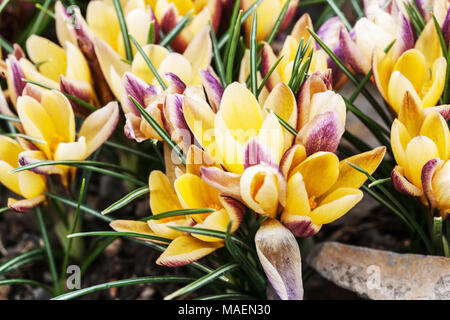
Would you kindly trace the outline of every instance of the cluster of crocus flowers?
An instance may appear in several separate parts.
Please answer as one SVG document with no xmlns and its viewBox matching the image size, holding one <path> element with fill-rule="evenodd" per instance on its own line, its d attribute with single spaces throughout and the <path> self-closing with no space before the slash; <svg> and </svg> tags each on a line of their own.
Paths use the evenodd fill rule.
<svg viewBox="0 0 450 320">
<path fill-rule="evenodd" d="M 207 255 L 224 246 L 224 241 L 218 238 L 194 233 L 189 234 L 172 228 L 179 226 L 188 226 L 196 228 L 205 228 L 225 232 L 230 224 L 230 233 L 234 233 L 239 227 L 245 213 L 245 207 L 238 201 L 228 196 L 222 194 L 216 189 L 205 183 L 198 174 L 198 164 L 188 161 L 186 169 L 186 173 L 182 173 L 175 181 L 170 181 L 167 175 L 159 171 L 152 171 L 149 177 L 150 201 L 150 208 L 154 219 L 150 219 L 145 222 L 130 220 L 116 220 L 111 223 L 111 227 L 117 231 L 133 232 L 141 234 L 166 238 L 170 244 L 156 261 L 157 264 L 173 267 L 185 265 L 195 261 Z M 205 209 L 214 209 L 209 212 L 158 219 L 158 214 L 185 209 Z M 193 153 L 203 153 L 193 145 L 188 151 L 188 159 L 198 158 Z M 206 159 L 207 155 L 203 154 L 200 159 Z"/>
<path fill-rule="evenodd" d="M 433 210 L 437 210 L 444 219 L 450 212 L 450 200 L 449 196 L 450 184 L 450 134 L 447 122 L 450 118 L 450 110 L 448 105 L 427 108 L 422 110 L 409 92 L 405 96 L 397 118 L 392 125 L 391 134 L 391 144 L 395 159 L 398 165 L 394 168 L 391 174 L 393 185 L 401 193 L 420 198 L 424 204 L 429 206 Z"/>
</svg>

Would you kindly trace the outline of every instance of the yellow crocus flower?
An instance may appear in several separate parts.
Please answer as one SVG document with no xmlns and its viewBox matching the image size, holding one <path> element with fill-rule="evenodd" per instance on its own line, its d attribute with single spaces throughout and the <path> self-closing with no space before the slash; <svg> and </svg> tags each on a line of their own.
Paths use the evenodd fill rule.
<svg viewBox="0 0 450 320">
<path fill-rule="evenodd" d="M 398 191 L 411 196 L 420 197 L 423 203 L 432 207 L 430 208 L 439 210 L 444 218 L 450 211 L 450 160 L 450 132 L 446 121 L 450 116 L 449 105 L 421 109 L 411 94 L 407 92 L 399 113 L 399 117 L 393 122 L 391 130 L 391 145 L 397 165 L 391 173 L 393 184 Z"/>
<path fill-rule="evenodd" d="M 375 82 L 379 90 L 383 97 L 397 114 L 400 111 L 406 91 L 410 93 L 411 97 L 420 108 L 427 108 L 436 105 L 444 89 L 447 63 L 445 58 L 443 57 L 439 39 L 432 19 L 426 25 L 424 29 L 416 43 L 414 48 L 405 51 L 396 59 L 392 50 L 387 54 L 381 49 L 376 47 L 373 58 L 373 69 Z"/>
<path fill-rule="evenodd" d="M 35 206 L 44 201 L 45 197 L 43 194 L 46 188 L 46 181 L 45 176 L 29 171 L 24 171 L 16 173 L 11 173 L 9 172 L 19 166 L 19 155 L 27 150 L 23 147 L 28 145 L 26 144 L 22 145 L 15 140 L 4 136 L 0 136 L 0 183 L 12 191 L 26 199 L 24 200 L 17 200 L 13 198 L 8 198 L 8 206 L 12 209 L 16 211 L 22 212 Z"/>
<path fill-rule="evenodd" d="M 221 195 L 217 190 L 202 181 L 200 177 L 192 173 L 185 173 L 178 177 L 172 185 L 167 176 L 159 171 L 152 171 L 149 177 L 150 199 L 150 208 L 154 216 L 165 212 L 183 209 L 208 208 L 217 210 L 211 213 L 197 214 L 189 216 L 180 216 L 155 220 L 151 219 L 146 222 L 127 220 L 117 220 L 110 223 L 111 227 L 117 231 L 126 231 L 159 236 L 171 240 L 170 244 L 157 260 L 156 264 L 173 267 L 185 265 L 195 261 L 211 253 L 224 245 L 224 240 L 217 238 L 196 234 L 188 234 L 169 228 L 173 226 L 191 226 L 216 230 L 226 232 L 228 225 L 231 221 L 230 233 L 236 231 L 245 213 L 245 207 L 237 201 L 229 197 Z"/>
</svg>

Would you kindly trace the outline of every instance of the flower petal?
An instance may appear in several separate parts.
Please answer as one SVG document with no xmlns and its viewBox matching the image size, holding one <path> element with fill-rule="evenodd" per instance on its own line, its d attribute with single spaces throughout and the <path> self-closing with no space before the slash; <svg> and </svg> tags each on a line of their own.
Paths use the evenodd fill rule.
<svg viewBox="0 0 450 320">
<path fill-rule="evenodd" d="M 431 139 L 436 145 L 439 151 L 439 158 L 444 159 L 450 159 L 450 132 L 447 123 L 443 117 L 437 112 L 434 112 L 427 115 L 424 120 L 422 126 L 420 130 L 420 135 L 425 136 Z"/>
<path fill-rule="evenodd" d="M 412 83 L 402 74 L 398 71 L 394 71 L 391 76 L 388 87 L 388 92 L 389 102 L 394 111 L 398 113 L 403 103 L 406 93 L 409 92 L 411 96 L 415 101 L 417 105 L 422 106 L 422 102 L 419 96 Z"/>
<path fill-rule="evenodd" d="M 94 94 L 92 88 L 90 84 L 84 81 L 70 79 L 61 75 L 59 84 L 61 91 L 64 93 L 71 95 L 84 101 L 92 104 L 94 100 Z M 90 114 L 91 110 L 87 108 L 79 103 L 72 100 L 69 100 L 74 112 L 82 117 L 85 117 Z"/>
<path fill-rule="evenodd" d="M 219 81 L 208 71 L 201 69 L 200 68 L 199 73 L 202 84 L 206 92 L 209 101 L 214 112 L 216 112 L 219 110 L 223 93 L 223 89 Z"/>
<path fill-rule="evenodd" d="M 41 195 L 46 189 L 46 180 L 44 176 L 35 173 L 30 171 L 22 171 L 18 173 L 18 181 L 20 190 L 20 194 L 24 197 L 28 199 Z"/>
<path fill-rule="evenodd" d="M 222 169 L 215 167 L 206 167 L 202 166 L 200 169 L 200 175 L 203 181 L 215 188 L 225 195 L 229 195 L 237 199 L 241 199 L 240 190 L 240 183 L 241 175 L 235 173 L 223 171 Z"/>
<path fill-rule="evenodd" d="M 290 178 L 291 174 L 291 169 L 292 169 L 298 166 L 302 161 L 306 159 L 306 151 L 304 146 L 300 144 L 295 144 L 287 150 L 283 156 L 280 162 L 280 167 L 283 174 L 286 178 Z"/>
<path fill-rule="evenodd" d="M 87 117 L 80 129 L 78 135 L 79 137 L 84 136 L 86 139 L 87 150 L 86 154 L 86 158 L 88 157 L 104 143 L 110 137 L 117 125 L 119 118 L 119 108 L 117 102 L 110 102 L 105 106 L 92 113 L 91 115 Z"/>
<path fill-rule="evenodd" d="M 172 140 L 176 143 L 181 146 L 184 152 L 188 151 L 189 146 L 195 142 L 194 137 L 184 117 L 183 110 L 183 96 L 179 94 L 166 94 L 166 100 L 163 106 L 163 116 L 162 118 L 165 130 L 170 134 Z"/>
<path fill-rule="evenodd" d="M 210 156 L 210 155 L 195 145 L 193 143 L 188 149 L 186 156 L 186 172 L 194 174 L 200 177 L 201 167 L 212 167 L 221 168 Z"/>
<path fill-rule="evenodd" d="M 208 25 L 204 25 L 198 32 L 190 42 L 183 54 L 184 57 L 190 62 L 194 76 L 191 83 L 193 85 L 197 85 L 201 84 L 201 80 L 198 71 L 200 69 L 207 69 L 211 62 L 212 56 L 212 44 L 209 33 L 210 29 Z"/>
<path fill-rule="evenodd" d="M 8 198 L 8 204 L 7 204 L 10 209 L 20 213 L 24 213 L 40 204 L 46 200 L 45 195 L 39 195 L 32 198 L 20 200 L 16 200 L 12 198 Z"/>
<path fill-rule="evenodd" d="M 158 236 L 155 232 L 153 232 L 147 224 L 147 223 L 142 221 L 126 220 L 118 220 L 111 221 L 110 226 L 111 228 L 118 232 L 130 232 L 137 233 L 145 235 Z M 141 240 L 155 242 L 165 244 L 167 243 L 165 242 L 150 240 L 146 238 L 141 238 Z"/>
<path fill-rule="evenodd" d="M 186 85 L 178 76 L 171 72 L 168 72 L 164 74 L 165 81 L 166 79 L 168 86 L 168 88 L 169 92 L 173 94 L 181 94 L 185 91 L 186 87 Z"/>
<path fill-rule="evenodd" d="M 170 267 L 177 267 L 186 265 L 196 261 L 222 247 L 223 247 L 223 242 L 205 242 L 195 238 L 191 236 L 180 236 L 173 240 L 164 252 L 159 257 L 156 262 L 159 265 Z"/>
<path fill-rule="evenodd" d="M 405 171 L 405 175 L 408 180 L 416 186 L 423 190 L 421 180 L 421 175 L 423 166 L 430 160 L 434 158 L 439 158 L 439 152 L 436 145 L 432 140 L 427 137 L 423 136 L 417 136 L 412 139 L 408 144 L 405 153 L 407 160 L 408 167 Z"/>
<path fill-rule="evenodd" d="M 447 63 L 445 58 L 441 57 L 434 62 L 432 66 L 432 73 L 431 78 L 426 84 L 427 86 L 422 89 L 422 94 L 424 95 L 422 100 L 424 108 L 431 107 L 435 106 L 439 100 L 443 92 L 445 85 Z"/>
<path fill-rule="evenodd" d="M 433 177 L 436 172 L 444 165 L 444 161 L 436 158 L 430 160 L 423 166 L 421 175 L 421 179 L 424 193 L 428 200 L 432 208 L 437 208 L 438 204 L 433 188 Z"/>
<path fill-rule="evenodd" d="M 272 47 L 268 43 L 263 42 L 262 54 L 261 67 L 261 72 L 264 77 L 267 75 L 272 67 L 276 62 L 277 58 L 273 51 Z M 274 71 L 270 76 L 266 83 L 266 86 L 270 92 L 277 84 L 281 82 L 280 73 L 280 66 L 278 65 Z"/>
<path fill-rule="evenodd" d="M 404 176 L 404 170 L 403 168 L 399 166 L 395 166 L 391 173 L 391 177 L 392 183 L 394 187 L 398 192 L 411 196 L 417 197 L 421 197 L 423 194 L 422 190 L 417 187 L 408 181 Z"/>
<path fill-rule="evenodd" d="M 419 134 L 420 129 L 424 119 L 424 115 L 422 110 L 413 98 L 410 93 L 411 92 L 406 92 L 403 102 L 398 114 L 398 119 L 406 128 L 411 136 L 415 136 Z"/>
<path fill-rule="evenodd" d="M 291 232 L 275 219 L 270 219 L 263 222 L 255 236 L 255 243 L 258 256 L 268 279 L 278 295 L 283 300 L 299 300 L 303 299 L 303 292 L 302 273 L 300 249 L 295 238 Z"/>
</svg>

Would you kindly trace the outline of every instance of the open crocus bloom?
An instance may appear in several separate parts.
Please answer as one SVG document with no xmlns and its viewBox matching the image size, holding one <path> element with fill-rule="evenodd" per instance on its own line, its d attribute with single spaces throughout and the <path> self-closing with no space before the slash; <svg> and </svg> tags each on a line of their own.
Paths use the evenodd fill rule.
<svg viewBox="0 0 450 320">
<path fill-rule="evenodd" d="M 391 131 L 391 143 L 394 156 L 398 165 L 394 169 L 391 174 L 392 180 L 395 187 L 399 192 L 416 197 L 421 197 L 425 204 L 429 203 L 433 209 L 438 209 L 444 217 L 450 212 L 450 170 L 450 133 L 446 120 L 450 119 L 449 105 L 429 108 L 422 110 L 408 92 L 401 107 L 398 118 L 394 121 Z"/>
<path fill-rule="evenodd" d="M 370 71 L 372 58 L 377 47 L 382 51 L 395 41 L 393 48 L 389 51 L 394 61 L 406 50 L 413 48 L 414 44 L 414 35 L 412 27 L 407 15 L 404 11 L 404 6 L 402 2 L 399 10 L 396 2 L 392 1 L 388 7 L 384 7 L 382 2 L 369 0 L 364 2 L 365 13 L 366 17 L 359 19 L 350 33 L 343 27 L 340 32 L 340 44 L 344 54 L 345 59 L 356 72 L 366 74 Z"/>
<path fill-rule="evenodd" d="M 205 26 L 196 35 L 189 44 L 183 54 L 172 52 L 161 46 L 152 44 L 146 45 L 142 47 L 160 76 L 162 77 L 169 72 L 173 73 L 187 85 L 201 85 L 201 80 L 197 70 L 202 69 L 207 69 L 210 64 L 212 56 L 212 46 L 209 34 L 209 26 Z M 120 56 L 116 53 L 103 41 L 97 37 L 95 39 L 95 49 L 100 62 L 100 66 L 111 89 L 118 99 L 121 95 L 121 77 L 127 72 L 131 72 L 146 82 L 157 86 L 159 83 L 150 70 L 143 57 L 139 52 L 135 55 L 131 66 L 123 62 Z"/>
<path fill-rule="evenodd" d="M 256 40 L 261 41 L 265 40 L 272 30 L 278 17 L 281 12 L 283 7 L 288 0 L 262 0 L 256 9 L 257 17 L 257 29 Z M 290 0 L 287 11 L 279 30 L 281 32 L 288 27 L 295 16 L 296 9 L 299 1 L 297 0 Z M 249 41 L 253 14 L 244 22 L 245 33 L 247 41 Z M 248 10 L 256 0 L 241 0 L 241 9 Z"/>
<path fill-rule="evenodd" d="M 119 118 L 119 111 L 117 102 L 112 102 L 104 107 L 99 109 L 88 116 L 81 127 L 76 140 L 75 119 L 72 108 L 68 100 L 64 95 L 57 91 L 43 90 L 39 100 L 25 95 L 18 98 L 17 105 L 17 111 L 25 133 L 30 136 L 41 141 L 35 143 L 37 150 L 27 150 L 19 154 L 19 163 L 23 165 L 44 160 L 83 160 L 87 158 L 110 137 L 116 126 Z M 47 167 L 39 167 L 32 170 L 41 174 L 59 174 L 62 178 L 63 184 L 67 186 L 68 180 L 67 174 L 70 168 L 62 166 L 51 166 Z"/>
<path fill-rule="evenodd" d="M 310 68 L 310 73 L 327 70 L 327 54 L 321 50 L 315 50 L 316 45 L 310 34 L 307 30 L 307 28 L 313 29 L 312 22 L 310 16 L 306 13 L 296 23 L 290 35 L 287 36 L 282 48 L 277 58 L 270 45 L 264 43 L 263 48 L 261 69 L 263 77 L 268 73 L 279 57 L 283 56 L 283 57 L 276 69 L 269 78 L 267 82 L 267 86 L 270 92 L 279 82 L 289 83 L 292 74 L 295 57 L 297 53 L 301 39 L 304 39 L 304 45 L 310 38 L 312 41 L 302 62 L 303 64 L 311 51 L 314 50 L 311 61 Z"/>
<path fill-rule="evenodd" d="M 184 174 L 177 178 L 172 186 L 167 176 L 159 171 L 152 171 L 149 178 L 150 198 L 150 206 L 152 213 L 156 215 L 170 211 L 184 209 L 207 208 L 217 210 L 211 213 L 197 214 L 189 216 L 182 216 L 160 219 L 151 219 L 145 222 L 126 220 L 116 220 L 111 223 L 111 227 L 117 231 L 129 231 L 144 234 L 155 235 L 167 238 L 171 243 L 158 259 L 156 264 L 173 267 L 185 265 L 195 261 L 211 253 L 224 245 L 222 239 L 196 234 L 187 234 L 170 228 L 174 226 L 191 226 L 216 230 L 226 232 L 228 225 L 231 221 L 230 233 L 236 231 L 240 224 L 245 213 L 245 208 L 237 201 L 229 197 L 220 195 L 218 191 L 203 182 L 199 176 L 191 173 Z"/>
<path fill-rule="evenodd" d="M 301 145 L 295 145 L 287 151 L 282 160 L 281 168 L 287 179 L 287 200 L 281 216 L 281 221 L 295 236 L 308 237 L 317 233 L 323 224 L 331 223 L 346 213 L 362 199 L 363 195 L 359 188 L 368 177 L 349 166 L 349 162 L 359 166 L 372 174 L 381 162 L 385 153 L 385 147 L 379 147 L 370 151 L 339 161 L 335 154 L 328 152 L 318 152 L 307 157 Z"/>
<path fill-rule="evenodd" d="M 170 44 L 176 52 L 183 52 L 187 47 L 197 33 L 205 26 L 209 25 L 210 20 L 215 31 L 217 31 L 219 26 L 222 14 L 222 0 L 185 0 L 181 1 L 177 0 L 152 0 L 155 4 L 152 6 L 154 9 L 156 17 L 161 26 L 161 28 L 165 34 L 169 33 L 183 17 L 191 11 L 192 11 L 192 19 Z"/>
<path fill-rule="evenodd" d="M 373 69 L 375 82 L 384 99 L 388 102 L 395 112 L 398 113 L 401 107 L 406 92 L 409 91 L 411 96 L 419 107 L 424 108 L 435 106 L 444 90 L 447 64 L 446 60 L 442 55 L 442 51 L 436 29 L 433 21 L 429 21 L 417 41 L 414 48 L 405 51 L 396 59 L 393 50 L 386 54 L 382 49 L 376 47 L 373 58 Z"/>
<path fill-rule="evenodd" d="M 25 151 L 29 144 L 24 142 L 23 146 L 15 140 L 4 136 L 0 136 L 0 183 L 2 184 L 15 193 L 26 199 L 24 200 L 17 200 L 13 198 L 8 198 L 8 206 L 12 209 L 16 211 L 22 212 L 35 206 L 44 201 L 45 197 L 43 194 L 46 188 L 46 180 L 44 176 L 28 171 L 24 171 L 16 173 L 11 173 L 9 172 L 19 166 L 19 155 Z"/>
</svg>

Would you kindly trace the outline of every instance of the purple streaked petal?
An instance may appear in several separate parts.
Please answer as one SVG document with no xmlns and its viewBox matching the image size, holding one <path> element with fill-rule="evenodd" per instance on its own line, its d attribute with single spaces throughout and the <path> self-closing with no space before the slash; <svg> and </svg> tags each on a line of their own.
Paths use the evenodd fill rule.
<svg viewBox="0 0 450 320">
<path fill-rule="evenodd" d="M 10 209 L 20 213 L 24 213 L 40 204 L 41 203 L 45 200 L 45 196 L 43 195 L 39 195 L 32 198 L 20 200 L 18 200 L 11 198 L 8 199 L 8 206 Z"/>
<path fill-rule="evenodd" d="M 339 144 L 341 138 L 345 130 L 342 120 L 336 111 L 331 110 L 317 115 L 302 128 L 296 137 L 296 141 L 304 145 L 308 156 L 319 151 L 324 151 L 335 152 Z"/>
<path fill-rule="evenodd" d="M 257 137 L 249 139 L 245 146 L 244 155 L 244 169 L 257 165 L 262 164 L 278 167 L 278 163 L 270 149 L 265 145 L 260 142 Z"/>
<path fill-rule="evenodd" d="M 403 168 L 397 166 L 392 170 L 391 174 L 391 178 L 394 188 L 400 193 L 415 197 L 419 197 L 423 195 L 423 194 L 422 190 L 421 190 L 415 186 L 406 179 L 403 174 Z"/>
<path fill-rule="evenodd" d="M 184 117 L 183 108 L 183 96 L 179 94 L 167 94 L 165 103 L 163 107 L 162 120 L 165 129 L 171 136 L 172 140 L 181 146 L 184 152 L 186 152 L 190 146 L 190 145 L 194 143 L 194 138 Z"/>
<path fill-rule="evenodd" d="M 279 29 L 279 33 L 280 33 L 286 29 L 290 25 L 292 21 L 295 17 L 299 0 L 291 0 L 289 4 L 284 18 L 281 24 Z"/>
<path fill-rule="evenodd" d="M 48 159 L 45 156 L 41 151 L 27 150 L 19 154 L 18 161 L 20 166 L 23 166 L 44 161 Z M 43 166 L 34 168 L 29 170 L 37 174 L 48 175 L 55 174 L 64 175 L 64 173 L 59 166 L 53 166 Z"/>
<path fill-rule="evenodd" d="M 400 26 L 396 35 L 396 41 L 393 48 L 394 52 L 393 58 L 394 60 L 406 51 L 414 47 L 415 43 L 415 39 L 413 30 L 411 22 L 402 14 L 400 16 L 401 21 Z"/>
<path fill-rule="evenodd" d="M 216 112 L 219 110 L 222 97 L 224 90 L 221 85 L 219 81 L 208 71 L 200 69 L 199 73 L 202 83 L 211 106 L 214 112 Z"/>
<path fill-rule="evenodd" d="M 255 236 L 255 243 L 258 256 L 267 277 L 278 296 L 283 300 L 303 300 L 303 290 L 302 273 L 300 249 L 294 235 L 285 227 L 275 219 L 269 219 L 264 221 Z"/>
<path fill-rule="evenodd" d="M 344 26 L 342 22 L 339 17 L 336 16 L 331 18 L 324 22 L 317 32 L 318 37 L 332 50 L 333 50 L 338 46 L 339 42 L 339 30 Z M 316 49 L 320 49 L 320 44 L 316 43 Z"/>
<path fill-rule="evenodd" d="M 148 86 L 145 81 L 142 80 L 138 77 L 130 72 L 126 72 L 122 78 L 122 84 L 121 103 L 124 114 L 132 113 L 137 116 L 141 115 L 139 111 L 136 107 L 133 102 L 128 96 L 132 96 L 141 106 L 146 107 L 145 98 L 147 92 Z"/>
<path fill-rule="evenodd" d="M 186 87 L 186 85 L 178 76 L 173 73 L 169 72 L 166 72 L 164 76 L 167 82 L 168 82 L 168 86 L 169 92 L 175 94 L 175 93 L 180 94 L 181 94 L 185 91 Z"/>
<path fill-rule="evenodd" d="M 344 61 L 350 65 L 356 72 L 364 75 L 369 72 L 371 67 L 370 63 L 365 56 L 361 50 L 351 38 L 346 28 L 341 28 L 339 36 L 341 46 L 343 55 L 345 60 Z"/>
<path fill-rule="evenodd" d="M 19 45 L 15 43 L 13 46 L 14 50 L 12 54 L 19 62 L 21 58 L 25 58 L 26 56 L 23 50 Z"/>
<path fill-rule="evenodd" d="M 261 66 L 261 73 L 264 78 L 269 72 L 272 67 L 276 62 L 277 58 L 273 51 L 272 47 L 266 43 L 263 43 L 262 55 Z M 279 83 L 281 82 L 281 79 L 278 71 L 276 69 L 271 75 L 267 81 L 266 84 L 267 89 L 270 91 Z"/>
<path fill-rule="evenodd" d="M 127 138 L 130 139 L 134 140 L 139 143 L 143 141 L 147 140 L 147 138 L 142 132 L 140 129 L 142 118 L 135 115 L 131 113 L 125 114 L 126 120 L 124 127 L 124 133 Z"/>
<path fill-rule="evenodd" d="M 60 78 L 60 88 L 63 93 L 67 93 L 88 103 L 91 103 L 93 99 L 93 95 L 92 90 L 90 84 L 84 81 L 70 79 L 61 75 Z M 85 117 L 93 111 L 76 102 L 71 99 L 69 99 L 73 109 L 76 114 L 82 117 Z"/>
<path fill-rule="evenodd" d="M 285 178 L 287 179 L 289 175 L 290 170 L 295 167 L 299 164 L 305 159 L 306 159 L 306 151 L 304 146 L 300 144 L 295 144 L 289 148 L 284 154 L 281 160 L 280 161 L 280 168 Z"/>
<path fill-rule="evenodd" d="M 450 43 L 450 8 L 449 8 L 445 17 L 444 22 L 442 26 L 442 31 L 445 41 L 446 45 Z"/>
<path fill-rule="evenodd" d="M 307 216 L 295 215 L 284 212 L 282 216 L 281 220 L 284 226 L 285 226 L 292 232 L 294 236 L 303 238 L 307 238 L 312 236 L 318 233 L 321 229 L 321 225 L 317 225 L 312 222 L 311 218 Z"/>
<path fill-rule="evenodd" d="M 203 181 L 215 188 L 219 190 L 222 194 L 231 196 L 236 199 L 241 199 L 240 190 L 240 181 L 241 175 L 239 174 L 223 171 L 222 169 L 215 167 L 209 167 L 201 166 L 200 169 L 200 175 Z"/>
<path fill-rule="evenodd" d="M 28 96 L 31 97 L 40 102 L 42 97 L 42 93 L 47 89 L 45 89 L 36 85 L 29 83 L 27 83 L 22 93 L 24 96 Z"/>
<path fill-rule="evenodd" d="M 433 176 L 437 169 L 443 165 L 444 161 L 437 158 L 433 158 L 426 163 L 422 168 L 421 179 L 424 193 L 428 200 L 432 208 L 437 208 L 437 203 L 436 198 L 433 190 L 432 181 Z"/>
<path fill-rule="evenodd" d="M 221 203 L 226 210 L 230 218 L 231 224 L 232 222 L 230 229 L 230 233 L 234 233 L 239 227 L 242 222 L 245 215 L 246 209 L 246 208 L 242 203 L 235 199 L 229 196 L 223 195 L 219 195 L 219 199 Z"/>
<path fill-rule="evenodd" d="M 26 78 L 18 60 L 14 56 L 10 55 L 6 61 L 7 67 L 7 73 L 8 87 L 14 91 L 11 95 L 14 100 L 21 96 L 25 87 L 26 83 L 22 79 Z"/>
</svg>

